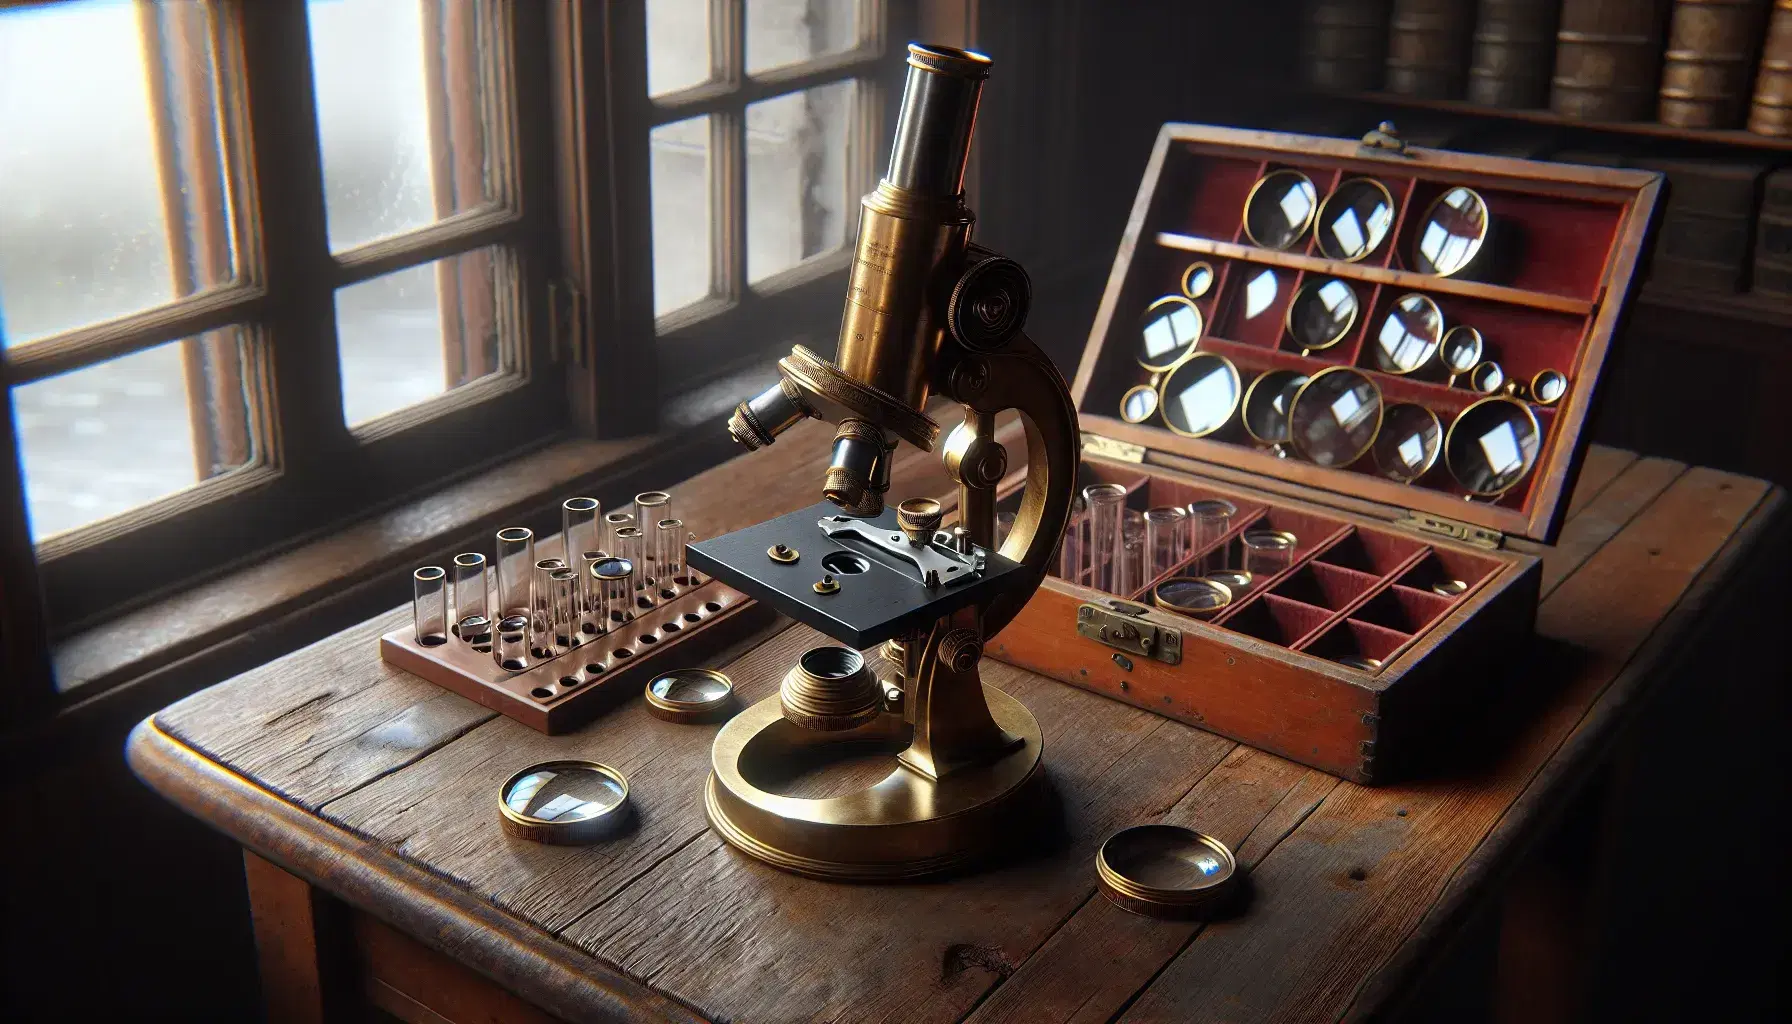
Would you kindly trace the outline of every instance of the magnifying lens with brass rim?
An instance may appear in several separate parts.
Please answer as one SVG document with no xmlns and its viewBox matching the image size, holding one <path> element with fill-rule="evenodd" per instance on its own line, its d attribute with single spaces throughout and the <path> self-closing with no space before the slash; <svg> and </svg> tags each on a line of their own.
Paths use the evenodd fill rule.
<svg viewBox="0 0 1792 1024">
<path fill-rule="evenodd" d="M 644 695 L 649 713 L 663 720 L 687 724 L 698 724 L 716 721 L 726 716 L 733 703 L 733 685 L 729 677 L 718 671 L 699 668 L 685 668 L 671 671 L 654 678 L 646 685 Z"/>
<path fill-rule="evenodd" d="M 1525 403 L 1508 397 L 1498 396 L 1481 399 L 1463 410 L 1448 429 L 1444 445 L 1444 461 L 1457 481 L 1471 496 L 1494 497 L 1504 493 L 1522 481 L 1535 466 L 1540 448 L 1541 432 L 1538 422 Z"/>
<path fill-rule="evenodd" d="M 1378 472 L 1387 478 L 1403 483 L 1409 483 L 1427 473 L 1436 462 L 1442 446 L 1443 429 L 1437 415 L 1427 407 L 1411 403 L 1394 403 L 1385 410 L 1381 427 L 1372 446 L 1372 456 Z"/>
<path fill-rule="evenodd" d="M 1141 384 L 1128 389 L 1123 396 L 1120 405 L 1120 416 L 1127 423 L 1142 423 L 1149 419 L 1157 412 L 1159 400 L 1157 390 L 1150 384 Z"/>
<path fill-rule="evenodd" d="M 1408 375 L 1420 370 L 1430 362 L 1438 351 L 1444 332 L 1443 315 L 1433 300 L 1417 293 L 1410 293 L 1397 298 L 1383 322 L 1374 332 L 1371 342 L 1377 368 L 1394 375 Z"/>
<path fill-rule="evenodd" d="M 532 765 L 510 776 L 499 789 L 500 822 L 505 832 L 515 837 L 556 845 L 579 845 L 594 842 L 614 833 L 627 820 L 629 804 L 627 778 L 610 766 L 587 760 L 553 760 Z"/>
<path fill-rule="evenodd" d="M 1257 246 L 1278 251 L 1289 249 L 1301 239 L 1312 222 L 1318 201 L 1315 185 L 1305 173 L 1284 167 L 1266 174 L 1255 183 L 1247 196 L 1244 211 L 1244 231 L 1248 239 Z"/>
<path fill-rule="evenodd" d="M 1221 840 L 1186 827 L 1159 823 L 1134 826 L 1121 830 L 1103 842 L 1096 859 L 1098 882 L 1105 896 L 1123 909 L 1143 916 L 1174 919 L 1195 917 L 1230 893 L 1238 872 L 1233 853 Z"/>
<path fill-rule="evenodd" d="M 1384 664 L 1381 660 L 1360 655 L 1342 655 L 1335 659 L 1338 664 L 1362 671 L 1371 672 L 1379 670 Z"/>
<path fill-rule="evenodd" d="M 1390 192 L 1382 183 L 1371 178 L 1358 177 L 1343 180 L 1321 204 L 1316 216 L 1315 238 L 1320 253 L 1326 257 L 1352 262 L 1363 260 L 1378 250 L 1386 239 L 1394 219 L 1395 204 Z"/>
<path fill-rule="evenodd" d="M 1536 374 L 1531 381 L 1530 392 L 1533 401 L 1540 405 L 1549 406 L 1556 404 L 1566 394 L 1568 385 L 1566 376 L 1556 369 L 1544 369 Z"/>
<path fill-rule="evenodd" d="M 1472 390 L 1485 394 L 1495 394 L 1505 385 L 1506 377 L 1503 369 L 1496 361 L 1484 360 L 1470 371 L 1469 383 Z"/>
<path fill-rule="evenodd" d="M 1152 301 L 1138 321 L 1138 342 L 1136 358 L 1140 366 L 1154 372 L 1168 370 L 1193 351 L 1204 331 L 1204 319 L 1199 309 L 1191 300 L 1179 295 L 1167 295 Z"/>
<path fill-rule="evenodd" d="M 1205 619 L 1213 617 L 1230 605 L 1233 599 L 1233 592 L 1223 584 L 1208 578 L 1182 576 L 1163 580 L 1153 590 L 1153 602 L 1159 607 L 1190 618 Z"/>
<path fill-rule="evenodd" d="M 1443 336 L 1439 349 L 1439 358 L 1449 375 L 1447 385 L 1454 387 L 1458 377 L 1471 371 L 1481 362 L 1484 350 L 1484 337 L 1476 328 L 1460 324 L 1448 329 Z"/>
<path fill-rule="evenodd" d="M 1309 379 L 1306 375 L 1294 370 L 1271 370 L 1257 376 L 1246 390 L 1242 406 L 1242 418 L 1246 432 L 1255 440 L 1263 444 L 1280 447 L 1289 441 L 1289 410 L 1294 394 Z"/>
<path fill-rule="evenodd" d="M 1289 304 L 1285 319 L 1286 331 L 1304 356 L 1334 347 L 1347 336 L 1358 317 L 1360 306 L 1354 290 L 1344 281 L 1335 278 L 1310 281 L 1302 285 Z"/>
<path fill-rule="evenodd" d="M 1433 583 L 1430 588 L 1433 593 L 1445 597 L 1456 597 L 1466 592 L 1468 585 L 1465 581 L 1457 579 L 1450 579 Z"/>
<path fill-rule="evenodd" d="M 1159 404 L 1165 422 L 1174 433 L 1191 438 L 1205 437 L 1218 431 L 1230 422 L 1241 401 L 1241 379 L 1231 360 L 1213 353 L 1196 353 L 1172 370 L 1161 383 Z"/>
<path fill-rule="evenodd" d="M 1368 451 L 1379 431 L 1383 415 L 1383 400 L 1380 390 L 1367 375 L 1351 367 L 1330 367 L 1314 375 L 1298 389 L 1290 406 L 1290 443 L 1301 456 L 1317 465 L 1342 468 L 1353 463 Z"/>
<path fill-rule="evenodd" d="M 1216 278 L 1214 268 L 1205 261 L 1195 261 L 1185 269 L 1180 279 L 1180 287 L 1184 296 L 1191 299 L 1200 299 L 1210 291 Z"/>
<path fill-rule="evenodd" d="M 1487 205 L 1483 197 L 1472 189 L 1458 186 L 1449 189 L 1432 202 L 1421 221 L 1415 236 L 1413 257 L 1415 269 L 1422 273 L 1448 277 L 1458 274 L 1473 263 L 1486 242 L 1490 221 Z"/>
<path fill-rule="evenodd" d="M 1207 573 L 1202 577 L 1225 586 L 1236 596 L 1249 590 L 1254 578 L 1254 574 L 1243 569 L 1218 569 Z"/>
</svg>

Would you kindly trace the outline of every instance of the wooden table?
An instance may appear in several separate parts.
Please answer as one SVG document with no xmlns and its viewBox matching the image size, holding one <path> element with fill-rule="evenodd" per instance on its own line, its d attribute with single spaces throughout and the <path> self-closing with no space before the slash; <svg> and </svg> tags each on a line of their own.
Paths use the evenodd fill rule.
<svg viewBox="0 0 1792 1024">
<path fill-rule="evenodd" d="M 400 609 L 194 696 L 141 723 L 128 746 L 134 770 L 167 797 L 243 844 L 271 1020 L 338 1020 L 367 999 L 405 1020 L 570 1020 L 1245 1021 L 1363 1018 L 1388 1012 L 1492 894 L 1580 780 L 1596 769 L 1639 700 L 1675 677 L 1674 660 L 1697 655 L 1700 634 L 1782 541 L 1782 492 L 1760 481 L 1597 447 L 1589 455 L 1561 541 L 1546 553 L 1538 658 L 1512 679 L 1521 720 L 1457 775 L 1399 787 L 1363 788 L 1086 692 L 986 660 L 984 678 L 1022 699 L 1044 727 L 1047 769 L 1063 805 L 1068 840 L 998 868 L 944 883 L 853 887 L 793 878 L 738 855 L 706 827 L 701 797 L 714 726 L 675 726 L 647 716 L 638 697 L 574 735 L 548 738 L 379 662 L 375 640 L 409 613 Z M 1120 911 L 1095 891 L 1094 849 L 1115 828 L 1156 819 L 1192 823 L 1230 843 L 1250 872 L 1251 902 L 1242 916 L 1206 925 L 1151 921 Z M 517 767 L 553 757 L 593 757 L 628 773 L 640 822 L 627 836 L 590 848 L 550 848 L 507 838 L 496 823 L 495 789 Z M 811 501 L 827 438 L 805 426 L 766 452 L 721 466 L 675 490 L 681 514 L 705 537 Z M 726 667 L 748 702 L 767 695 L 813 632 L 791 626 Z M 895 495 L 945 491 L 935 459 L 910 452 L 898 468 Z"/>
</svg>

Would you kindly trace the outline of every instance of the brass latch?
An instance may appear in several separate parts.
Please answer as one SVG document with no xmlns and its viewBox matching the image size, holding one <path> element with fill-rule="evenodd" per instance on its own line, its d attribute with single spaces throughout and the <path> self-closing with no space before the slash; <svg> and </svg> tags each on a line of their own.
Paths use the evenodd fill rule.
<svg viewBox="0 0 1792 1024">
<path fill-rule="evenodd" d="M 1396 524 L 1413 531 L 1445 537 L 1489 550 L 1496 550 L 1503 546 L 1504 535 L 1497 531 L 1415 511 L 1408 511 Z"/>
<path fill-rule="evenodd" d="M 1357 155 L 1361 157 L 1384 156 L 1412 157 L 1405 140 L 1399 137 L 1397 129 L 1391 121 L 1381 121 L 1377 128 L 1365 134 L 1360 141 Z"/>
<path fill-rule="evenodd" d="M 1083 450 L 1085 454 L 1138 464 L 1143 462 L 1146 450 L 1144 446 L 1085 432 L 1083 436 Z"/>
<path fill-rule="evenodd" d="M 1078 635 L 1123 651 L 1147 657 L 1171 665 L 1180 664 L 1183 639 L 1180 631 L 1153 623 L 1144 618 L 1146 607 L 1114 599 L 1106 599 L 1098 603 L 1085 603 L 1079 606 L 1076 625 Z"/>
</svg>

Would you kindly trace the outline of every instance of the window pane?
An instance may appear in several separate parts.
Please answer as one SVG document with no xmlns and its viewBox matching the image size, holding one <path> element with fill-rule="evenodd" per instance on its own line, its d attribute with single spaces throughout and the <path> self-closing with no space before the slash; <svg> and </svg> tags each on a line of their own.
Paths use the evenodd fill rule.
<svg viewBox="0 0 1792 1024">
<path fill-rule="evenodd" d="M 660 315 L 709 296 L 711 276 L 710 143 L 710 117 L 703 116 L 656 127 L 650 134 L 655 313 Z"/>
<path fill-rule="evenodd" d="M 0 337 L 13 346 L 155 306 L 233 278 L 235 267 L 228 202 L 229 184 L 219 147 L 215 61 L 210 42 L 211 5 L 198 3 L 145 5 L 83 2 L 0 10 Z"/>
<path fill-rule="evenodd" d="M 846 180 L 856 84 L 844 82 L 785 95 L 750 105 L 747 110 L 747 279 L 753 283 L 789 268 L 810 257 L 838 248 L 846 242 L 847 217 L 853 203 Z"/>
<path fill-rule="evenodd" d="M 511 314 L 516 278 L 507 250 L 489 247 L 390 273 L 338 290 L 335 299 L 345 421 L 351 427 L 414 405 L 490 375 L 513 371 L 517 366 L 515 321 Z"/>
<path fill-rule="evenodd" d="M 747 0 L 745 24 L 745 59 L 749 75 L 850 50 L 859 42 L 858 0 Z"/>
<path fill-rule="evenodd" d="M 677 91 L 705 83 L 712 77 L 709 43 L 709 0 L 650 0 L 647 4 L 648 66 L 649 95 L 656 96 Z"/>
<path fill-rule="evenodd" d="M 427 225 L 453 214 L 480 207 L 495 195 L 492 148 L 486 136 L 485 113 L 494 98 L 483 93 L 491 77 L 483 73 L 484 58 L 492 49 L 490 4 L 457 0 L 310 0 L 307 5 L 331 249 L 337 252 Z"/>
<path fill-rule="evenodd" d="M 242 330 L 230 327 L 195 339 L 174 342 L 14 388 L 13 399 L 32 535 L 37 540 L 128 511 L 255 460 L 249 393 L 244 384 L 258 377 L 243 370 L 247 357 Z"/>
</svg>

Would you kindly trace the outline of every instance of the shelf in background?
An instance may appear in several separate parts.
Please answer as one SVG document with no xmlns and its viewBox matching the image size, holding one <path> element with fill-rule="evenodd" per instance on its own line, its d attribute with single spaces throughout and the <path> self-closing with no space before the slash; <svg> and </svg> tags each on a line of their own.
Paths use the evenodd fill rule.
<svg viewBox="0 0 1792 1024">
<path fill-rule="evenodd" d="M 1545 125 L 1641 138 L 1668 140 L 1718 146 L 1792 153 L 1792 139 L 1760 135 L 1742 130 L 1691 129 L 1646 122 L 1590 122 L 1559 115 L 1547 109 L 1513 109 L 1493 107 L 1463 101 L 1426 99 L 1383 92 L 1328 94 L 1334 97 L 1396 109 L 1423 110 L 1483 118 Z"/>
<path fill-rule="evenodd" d="M 1645 285 L 1637 296 L 1641 303 L 1651 306 L 1709 315 L 1732 321 L 1744 321 L 1785 329 L 1792 329 L 1792 299 L 1779 299 L 1748 293 L 1724 293 L 1674 288 L 1658 285 Z"/>
</svg>

